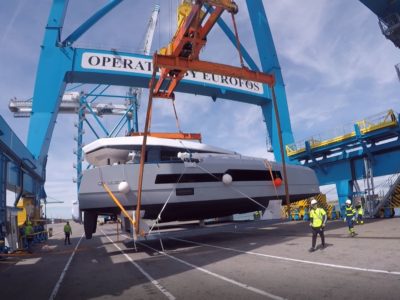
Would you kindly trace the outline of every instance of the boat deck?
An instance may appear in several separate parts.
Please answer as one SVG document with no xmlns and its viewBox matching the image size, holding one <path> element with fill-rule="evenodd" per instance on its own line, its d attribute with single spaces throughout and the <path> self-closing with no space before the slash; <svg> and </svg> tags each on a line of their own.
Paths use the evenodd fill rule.
<svg viewBox="0 0 400 300">
<path fill-rule="evenodd" d="M 137 253 L 133 248 L 129 248 L 124 235 L 117 237 L 115 224 L 100 225 L 92 240 L 82 239 L 83 227 L 73 223 L 72 245 L 63 245 L 62 224 L 50 225 L 56 234 L 45 244 L 37 244 L 32 255 L 16 255 L 0 260 L 0 287 L 2 299 L 106 299 L 114 298 L 155 299 L 254 299 L 262 298 L 281 299 L 315 299 L 328 298 L 351 299 L 398 299 L 400 292 L 400 262 L 399 258 L 400 240 L 400 218 L 369 220 L 362 226 L 357 226 L 358 237 L 348 238 L 346 225 L 341 221 L 330 221 L 326 232 L 327 248 L 309 254 L 311 235 L 307 222 L 279 222 L 267 221 L 241 222 L 212 226 L 163 239 L 164 252 L 158 239 L 137 244 Z"/>
</svg>

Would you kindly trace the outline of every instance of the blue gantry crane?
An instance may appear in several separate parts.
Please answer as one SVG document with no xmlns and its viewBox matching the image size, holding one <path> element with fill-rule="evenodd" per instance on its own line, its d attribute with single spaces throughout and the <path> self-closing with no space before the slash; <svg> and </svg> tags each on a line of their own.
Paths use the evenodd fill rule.
<svg viewBox="0 0 400 300">
<path fill-rule="evenodd" d="M 4 120 L 0 120 L 1 140 L 1 158 L 0 239 L 4 238 L 5 224 L 5 192 L 7 188 L 19 191 L 18 195 L 26 194 L 34 198 L 36 206 L 45 195 L 44 187 L 47 155 L 55 123 L 62 104 L 62 98 L 67 84 L 76 83 L 85 83 L 103 85 L 115 85 L 139 88 L 147 88 L 152 71 L 152 61 L 150 56 L 113 50 L 83 49 L 75 47 L 75 42 L 102 18 L 124 1 L 120 0 L 111 0 L 79 26 L 68 36 L 63 39 L 62 30 L 69 0 L 53 0 L 44 36 L 36 78 L 28 137 L 27 148 L 22 142 L 12 143 L 13 147 L 8 146 L 13 133 Z M 340 203 L 353 194 L 353 186 L 356 179 L 395 173 L 399 164 L 398 115 L 393 112 L 383 116 L 393 118 L 389 126 L 376 127 L 372 130 L 363 130 L 357 122 L 350 135 L 340 140 L 317 144 L 312 141 L 306 141 L 300 146 L 294 144 L 287 104 L 283 80 L 277 55 L 262 0 L 245 0 L 247 6 L 259 56 L 260 66 L 255 63 L 243 44 L 238 46 L 249 69 L 274 74 L 276 82 L 275 87 L 279 113 L 282 125 L 281 132 L 284 144 L 288 146 L 289 163 L 303 163 L 315 169 L 322 184 L 335 183 L 339 194 Z M 201 80 L 195 76 L 186 76 L 176 91 L 242 102 L 259 106 L 263 113 L 268 133 L 274 152 L 279 149 L 278 130 L 269 87 L 230 78 L 229 83 L 207 79 Z M 383 34 L 398 46 L 399 1 L 378 1 L 360 0 L 368 7 L 377 14 Z M 237 42 L 235 35 L 221 17 L 217 23 L 235 47 Z M 275 155 L 279 162 L 281 156 Z"/>
<path fill-rule="evenodd" d="M 377 202 L 374 190 L 374 177 L 400 173 L 400 138 L 399 115 L 390 109 L 389 111 L 370 117 L 355 123 L 338 134 L 317 136 L 285 146 L 291 160 L 313 168 L 316 172 L 321 185 L 332 184 L 336 185 L 340 206 L 343 207 L 345 200 L 359 194 L 365 195 L 367 213 L 371 216 L 375 216 L 381 206 L 385 205 L 385 201 Z M 400 48 L 400 0 L 359 0 L 368 8 L 377 15 L 379 24 L 382 34 L 396 46 Z M 365 179 L 365 191 L 361 191 L 357 183 L 361 179 Z M 400 71 L 397 66 L 398 75 Z"/>
<path fill-rule="evenodd" d="M 297 161 L 303 165 L 311 167 L 315 170 L 321 185 L 335 184 L 341 208 L 347 199 L 353 199 L 354 192 L 361 193 L 356 180 L 365 179 L 366 183 L 365 193 L 367 214 L 375 215 L 375 198 L 373 177 L 395 174 L 400 172 L 400 132 L 399 115 L 392 110 L 388 111 L 378 114 L 340 128 L 340 135 L 336 129 L 333 134 L 325 133 L 286 146 L 286 150 L 290 159 Z"/>
<path fill-rule="evenodd" d="M 62 100 L 67 84 L 84 83 L 103 85 L 114 85 L 141 88 L 147 88 L 152 74 L 152 56 L 118 51 L 114 49 L 108 50 L 88 49 L 75 47 L 75 42 L 94 25 L 117 6 L 121 4 L 124 0 L 112 0 L 108 2 L 79 26 L 68 36 L 64 39 L 62 32 L 65 17 L 67 13 L 68 0 L 53 0 L 43 40 L 37 72 L 32 102 L 32 106 L 27 143 L 27 148 L 22 143 L 18 146 L 19 150 L 23 149 L 30 155 L 28 160 L 23 160 L 24 156 L 17 151 L 16 156 L 28 167 L 30 166 L 37 179 L 34 183 L 35 189 L 30 192 L 35 199 L 39 199 L 44 196 L 44 183 L 46 171 L 46 161 L 52 135 L 58 114 L 62 105 Z M 254 82 L 246 81 L 233 77 L 218 81 L 213 77 L 193 73 L 183 79 L 176 91 L 186 93 L 208 96 L 214 99 L 218 98 L 237 101 L 259 106 L 263 112 L 269 137 L 274 151 L 279 151 L 279 139 L 271 93 L 268 86 Z M 255 63 L 255 59 L 251 57 L 243 44 L 239 46 L 245 62 L 250 70 L 271 73 L 276 77 L 275 89 L 277 101 L 277 107 L 282 124 L 281 131 L 284 145 L 293 143 L 293 139 L 283 80 L 277 56 L 267 18 L 262 0 L 247 0 L 246 4 L 250 17 L 252 28 L 258 51 L 260 66 Z M 225 22 L 220 17 L 217 23 L 232 43 L 233 48 L 237 46 L 237 41 L 235 35 Z M 0 181 L 5 184 L 8 176 L 3 176 Z M 3 218 L 0 214 L 0 225 L 5 224 Z M 7 125 L 0 123 L 0 129 Z M 6 172 L 3 165 L 2 174 Z M 276 155 L 279 162 L 280 156 Z M 32 162 L 32 167 L 28 162 Z"/>
<path fill-rule="evenodd" d="M 373 13 L 377 15 L 380 29 L 382 33 L 387 39 L 391 40 L 396 47 L 400 48 L 400 1 L 396 0 L 378 0 L 380 1 L 372 0 L 360 0 L 364 5 L 370 9 Z"/>
</svg>

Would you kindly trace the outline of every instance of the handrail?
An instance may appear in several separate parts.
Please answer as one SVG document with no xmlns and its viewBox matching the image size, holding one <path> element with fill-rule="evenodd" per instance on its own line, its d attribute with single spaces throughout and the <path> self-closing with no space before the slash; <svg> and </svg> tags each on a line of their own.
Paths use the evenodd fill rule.
<svg viewBox="0 0 400 300">
<path fill-rule="evenodd" d="M 389 184 L 391 181 L 392 183 L 389 189 L 383 198 L 374 209 L 373 214 L 371 215 L 376 216 L 381 208 L 385 206 L 385 205 L 390 199 L 390 198 L 398 185 L 400 184 L 400 173 L 398 173 L 393 175 L 385 182 Z M 393 183 L 393 179 L 397 176 L 397 178 L 396 178 Z"/>
<path fill-rule="evenodd" d="M 305 152 L 305 142 L 308 141 L 312 149 L 325 146 L 346 140 L 356 136 L 355 130 L 346 130 L 346 128 L 350 128 L 351 125 L 351 128 L 354 128 L 354 124 L 346 124 L 342 128 L 338 128 L 333 131 L 334 133 L 340 132 L 341 134 L 332 135 L 328 133 L 319 134 L 307 139 L 302 140 L 291 144 L 286 145 L 286 151 L 288 156 L 292 156 L 300 153 Z M 390 110 L 377 114 L 368 117 L 360 121 L 355 122 L 359 127 L 362 135 L 384 128 L 390 127 L 398 125 L 398 120 L 397 115 L 391 108 Z"/>
</svg>

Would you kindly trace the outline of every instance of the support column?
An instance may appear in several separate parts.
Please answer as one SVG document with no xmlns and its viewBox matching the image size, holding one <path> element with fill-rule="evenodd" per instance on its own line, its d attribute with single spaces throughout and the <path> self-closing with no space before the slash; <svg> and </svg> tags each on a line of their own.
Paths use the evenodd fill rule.
<svg viewBox="0 0 400 300">
<path fill-rule="evenodd" d="M 32 106 L 32 113 L 30 121 L 27 146 L 36 159 L 40 159 L 40 162 L 44 162 L 46 158 L 51 138 L 55 124 L 60 102 L 65 88 L 65 75 L 67 71 L 72 69 L 73 51 L 71 48 L 62 48 L 60 41 L 61 34 L 68 2 L 67 0 L 54 0 L 48 20 L 43 41 L 36 77 Z"/>
<path fill-rule="evenodd" d="M 275 92 L 277 100 L 279 114 L 281 122 L 281 132 L 284 145 L 290 144 L 294 142 L 291 126 L 286 96 L 285 89 L 278 58 L 274 44 L 273 39 L 267 18 L 262 0 L 246 0 L 252 26 L 263 72 L 274 74 L 276 82 L 275 85 Z M 265 105 L 262 106 L 262 111 L 264 116 L 276 161 L 281 161 L 279 150 L 279 142 L 276 124 L 276 119 L 271 101 L 271 94 L 265 96 L 268 100 Z M 293 164 L 297 164 L 297 162 L 288 160 L 285 150 L 285 162 Z"/>
<path fill-rule="evenodd" d="M 348 199 L 352 199 L 353 191 L 353 182 L 348 180 L 342 180 L 337 182 L 336 183 L 336 187 L 339 200 L 339 204 L 341 213 L 341 217 L 345 215 L 345 210 L 343 209 L 345 206 L 345 201 Z"/>
<path fill-rule="evenodd" d="M 6 208 L 7 204 L 6 200 L 6 196 L 7 174 L 7 161 L 6 157 L 2 154 L 0 154 L 0 241 L 4 240 L 6 233 Z"/>
<path fill-rule="evenodd" d="M 77 127 L 78 126 L 77 147 L 77 165 L 76 163 L 77 171 L 77 193 L 79 193 L 79 190 L 82 177 L 82 170 L 83 150 L 82 151 L 83 143 L 83 138 L 84 130 L 83 125 L 85 118 L 85 112 L 86 106 L 85 108 L 86 97 L 82 95 L 79 99 L 78 121 Z"/>
</svg>

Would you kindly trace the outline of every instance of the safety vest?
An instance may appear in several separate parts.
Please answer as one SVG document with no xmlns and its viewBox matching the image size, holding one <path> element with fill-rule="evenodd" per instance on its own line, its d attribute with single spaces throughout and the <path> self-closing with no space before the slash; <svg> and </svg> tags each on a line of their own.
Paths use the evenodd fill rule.
<svg viewBox="0 0 400 300">
<path fill-rule="evenodd" d="M 26 225 L 24 231 L 25 235 L 28 236 L 33 234 L 34 233 L 33 228 L 31 225 Z"/>
<path fill-rule="evenodd" d="M 71 233 L 72 229 L 71 229 L 70 225 L 67 225 L 67 223 L 64 227 L 64 232 L 67 233 Z"/>
<path fill-rule="evenodd" d="M 363 215 L 363 208 L 361 207 L 359 207 L 358 212 L 357 210 L 358 215 Z"/>
<path fill-rule="evenodd" d="M 324 217 L 326 214 L 325 210 L 322 208 L 318 208 L 314 209 L 311 209 L 310 213 L 310 217 L 312 220 L 312 227 L 321 227 L 323 223 Z"/>
<path fill-rule="evenodd" d="M 355 212 L 355 209 L 350 205 L 351 206 L 346 206 L 346 215 L 347 217 L 351 217 L 354 216 Z"/>
</svg>

